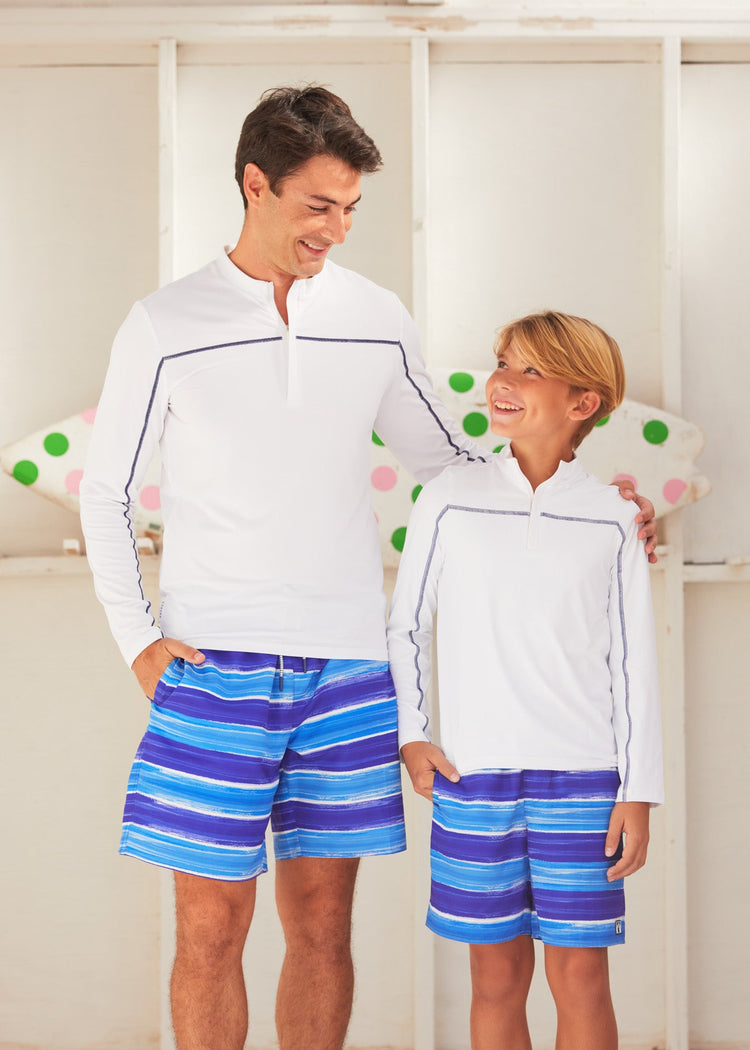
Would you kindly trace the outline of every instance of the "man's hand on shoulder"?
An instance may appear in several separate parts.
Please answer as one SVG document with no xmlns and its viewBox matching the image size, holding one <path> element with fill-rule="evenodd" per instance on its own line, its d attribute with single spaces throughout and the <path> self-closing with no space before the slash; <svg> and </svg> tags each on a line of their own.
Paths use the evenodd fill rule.
<svg viewBox="0 0 750 1050">
<path fill-rule="evenodd" d="M 149 700 L 153 699 L 154 693 L 159 680 L 167 667 L 172 660 L 178 658 L 194 664 L 201 664 L 205 659 L 204 654 L 194 648 L 178 640 L 169 638 L 164 638 L 157 640 L 149 645 L 136 657 L 131 666 L 145 695 Z"/>
<path fill-rule="evenodd" d="M 640 511 L 635 520 L 641 525 L 638 534 L 638 539 L 643 540 L 649 562 L 654 564 L 658 561 L 655 551 L 657 540 L 657 528 L 655 516 L 655 509 L 651 501 L 646 497 L 640 495 L 635 492 L 630 481 L 623 479 L 612 482 L 618 486 L 622 498 L 635 501 Z"/>
<path fill-rule="evenodd" d="M 403 745 L 401 753 L 415 791 L 431 801 L 435 770 L 439 771 L 442 775 L 453 782 L 457 782 L 460 778 L 458 772 L 447 759 L 442 750 L 435 745 L 425 741 L 414 741 Z"/>
</svg>

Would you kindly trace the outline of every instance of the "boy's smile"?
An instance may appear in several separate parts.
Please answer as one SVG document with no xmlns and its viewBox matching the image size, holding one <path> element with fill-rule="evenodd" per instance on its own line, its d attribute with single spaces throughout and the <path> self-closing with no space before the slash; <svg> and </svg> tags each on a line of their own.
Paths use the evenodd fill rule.
<svg viewBox="0 0 750 1050">
<path fill-rule="evenodd" d="M 564 438 L 566 442 L 576 428 L 568 414 L 579 399 L 566 381 L 542 375 L 536 368 L 526 362 L 512 344 L 499 358 L 496 370 L 490 376 L 485 387 L 492 432 L 512 439 L 517 438 L 528 439 L 535 438 L 545 440 Z"/>
</svg>

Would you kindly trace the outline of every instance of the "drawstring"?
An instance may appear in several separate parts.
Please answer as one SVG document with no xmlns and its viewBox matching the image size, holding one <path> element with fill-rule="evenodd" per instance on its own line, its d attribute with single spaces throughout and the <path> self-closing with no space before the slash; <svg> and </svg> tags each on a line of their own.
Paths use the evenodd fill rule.
<svg viewBox="0 0 750 1050">
<path fill-rule="evenodd" d="M 284 659 L 283 655 L 279 655 L 278 660 L 279 690 L 283 692 L 284 688 L 284 674 L 285 670 L 284 665 Z M 307 658 L 302 656 L 302 672 L 307 674 Z"/>
</svg>

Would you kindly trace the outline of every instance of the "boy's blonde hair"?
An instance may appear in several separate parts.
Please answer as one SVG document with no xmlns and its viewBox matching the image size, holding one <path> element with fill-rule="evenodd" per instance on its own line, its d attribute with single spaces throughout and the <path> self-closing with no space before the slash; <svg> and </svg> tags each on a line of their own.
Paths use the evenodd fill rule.
<svg viewBox="0 0 750 1050">
<path fill-rule="evenodd" d="M 528 364 L 536 368 L 545 376 L 565 381 L 575 390 L 592 390 L 600 396 L 601 404 L 594 414 L 582 422 L 574 436 L 573 447 L 577 447 L 598 421 L 611 413 L 623 400 L 625 389 L 625 374 L 621 353 L 616 341 L 594 323 L 582 318 L 554 311 L 546 311 L 521 318 L 506 325 L 499 332 L 494 347 L 495 356 L 499 357 L 513 344 L 515 350 Z"/>
</svg>

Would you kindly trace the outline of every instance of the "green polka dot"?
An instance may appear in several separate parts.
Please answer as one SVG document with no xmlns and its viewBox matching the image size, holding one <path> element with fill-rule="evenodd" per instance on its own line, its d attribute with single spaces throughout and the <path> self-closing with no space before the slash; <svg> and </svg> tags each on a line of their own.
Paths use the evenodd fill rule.
<svg viewBox="0 0 750 1050">
<path fill-rule="evenodd" d="M 391 540 L 392 546 L 399 552 L 403 551 L 407 528 L 403 526 L 398 528 L 392 533 Z"/>
<path fill-rule="evenodd" d="M 378 446 L 384 447 L 384 443 L 373 430 L 372 433 L 372 443 Z"/>
<path fill-rule="evenodd" d="M 416 485 L 412 490 L 411 494 L 411 498 L 412 502 L 415 502 L 419 495 L 422 490 L 423 485 Z"/>
<path fill-rule="evenodd" d="M 65 435 L 55 432 L 47 435 L 44 440 L 43 444 L 46 452 L 53 456 L 60 456 L 66 453 L 69 447 L 69 441 Z"/>
<path fill-rule="evenodd" d="M 466 415 L 463 420 L 463 428 L 466 433 L 474 438 L 483 435 L 488 428 L 489 424 L 488 418 L 483 414 L 479 412 L 473 412 Z"/>
<path fill-rule="evenodd" d="M 502 451 L 502 450 L 505 446 L 504 444 L 500 444 L 493 449 L 493 453 L 498 453 Z"/>
<path fill-rule="evenodd" d="M 667 439 L 669 432 L 667 425 L 663 422 L 658 420 L 651 420 L 644 425 L 643 430 L 643 435 L 646 441 L 652 444 L 661 444 Z"/>
<path fill-rule="evenodd" d="M 594 425 L 598 427 L 603 426 L 611 419 L 610 415 L 606 415 L 596 422 Z"/>
<path fill-rule="evenodd" d="M 459 393 L 464 393 L 470 390 L 474 384 L 474 380 L 472 376 L 465 372 L 454 372 L 449 379 L 449 384 L 452 389 Z"/>
<path fill-rule="evenodd" d="M 37 480 L 39 473 L 38 468 L 34 462 L 27 460 L 21 460 L 14 465 L 13 472 L 13 476 L 16 480 L 25 485 L 31 485 Z"/>
</svg>

